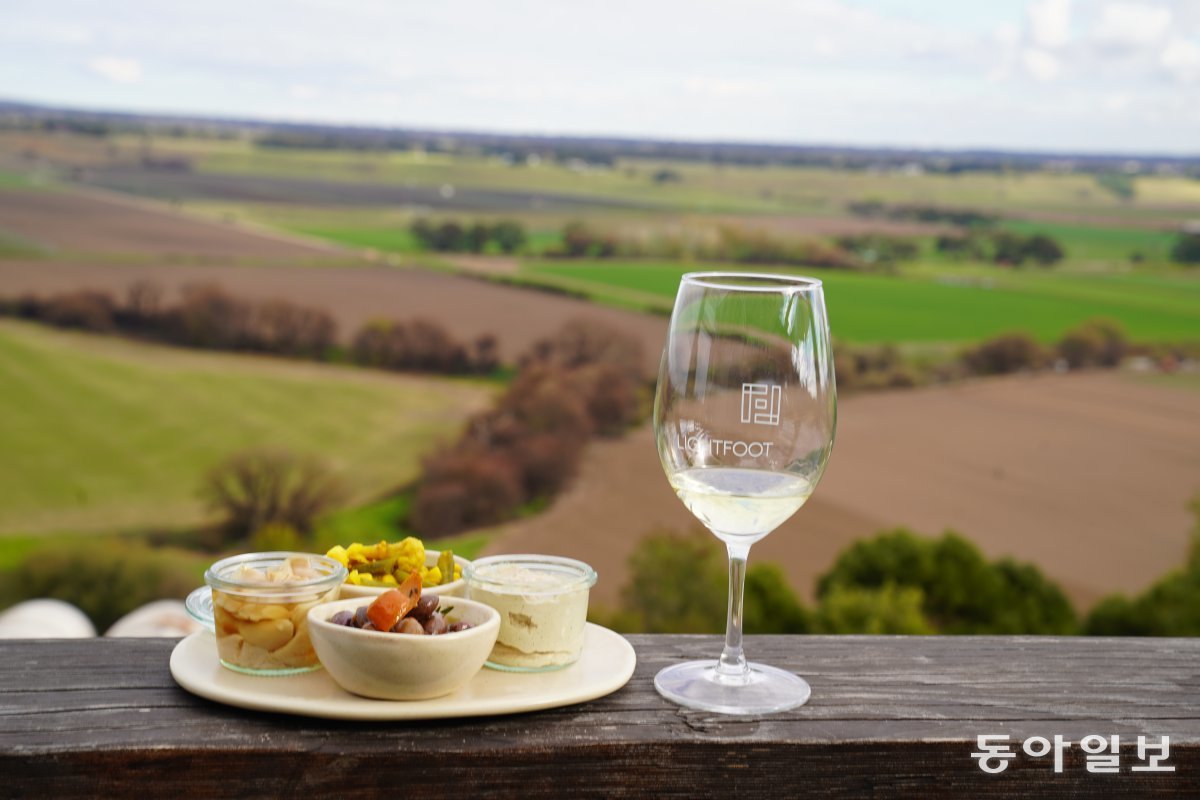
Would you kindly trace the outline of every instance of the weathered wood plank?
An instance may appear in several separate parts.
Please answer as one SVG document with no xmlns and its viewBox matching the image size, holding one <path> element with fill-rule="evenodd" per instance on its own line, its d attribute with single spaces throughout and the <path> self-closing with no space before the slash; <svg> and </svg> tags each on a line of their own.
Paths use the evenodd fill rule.
<svg viewBox="0 0 1200 800">
<path fill-rule="evenodd" d="M 651 793 L 665 798 L 741 792 L 752 796 L 999 796 L 1008 794 L 1200 797 L 1200 640 L 1007 637 L 753 637 L 747 641 L 751 657 L 796 671 L 810 680 L 815 692 L 808 707 L 760 718 L 729 718 L 678 709 L 659 698 L 651 685 L 656 670 L 677 660 L 711 655 L 720 644 L 714 637 L 633 636 L 640 662 L 631 683 L 615 695 L 584 705 L 517 716 L 419 723 L 348 723 L 242 711 L 195 698 L 175 686 L 166 667 L 173 640 L 96 640 L 0 643 L 0 772 L 3 796 L 104 795 L 294 796 L 299 793 L 395 794 L 397 784 L 418 780 L 423 798 L 478 796 L 560 797 L 570 791 L 618 797 Z M 1077 745 L 1066 752 L 1063 774 L 1055 775 L 1050 759 L 1019 756 L 1002 775 L 986 775 L 971 757 L 980 733 L 1006 733 L 1017 746 L 1025 737 L 1063 735 L 1073 742 L 1088 734 L 1122 734 L 1122 773 L 1090 775 Z M 1171 735 L 1171 774 L 1134 773 L 1137 734 Z"/>
</svg>

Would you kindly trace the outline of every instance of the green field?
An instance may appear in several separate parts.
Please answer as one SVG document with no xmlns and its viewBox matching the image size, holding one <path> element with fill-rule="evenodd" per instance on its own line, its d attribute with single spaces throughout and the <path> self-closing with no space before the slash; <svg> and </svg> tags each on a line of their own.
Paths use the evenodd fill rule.
<svg viewBox="0 0 1200 800">
<path fill-rule="evenodd" d="M 22 173 L 13 172 L 6 170 L 0 169 L 0 189 L 34 188 L 37 184 L 30 177 Z"/>
<path fill-rule="evenodd" d="M 1119 263 L 1129 264 L 1132 253 L 1139 253 L 1143 261 L 1151 263 L 1169 263 L 1171 249 L 1178 236 L 1171 231 L 1096 225 L 1071 224 L 1022 220 L 1012 220 L 1004 222 L 1002 228 L 1024 235 L 1039 233 L 1049 235 L 1063 246 L 1068 262 Z"/>
<path fill-rule="evenodd" d="M 419 457 L 439 439 L 451 438 L 469 411 L 486 404 L 492 390 L 479 382 L 401 377 L 362 370 L 235 355 L 206 353 L 65 332 L 0 320 L 0 519 L 0 533 L 115 531 L 151 527 L 180 528 L 205 519 L 195 493 L 203 472 L 232 452 L 254 445 L 280 445 L 327 458 L 351 487 L 355 501 L 362 502 L 417 476 Z"/>
<path fill-rule="evenodd" d="M 359 228 L 293 227 L 295 232 L 356 247 L 372 249 L 387 252 L 410 253 L 420 252 L 421 248 L 407 227 L 387 228 Z"/>
<path fill-rule="evenodd" d="M 33 242 L 21 236 L 0 229 L 0 258 L 40 258 L 48 253 L 48 249 L 39 243 Z"/>
<path fill-rule="evenodd" d="M 1069 328 L 1090 317 L 1107 316 L 1123 322 L 1134 339 L 1150 341 L 1195 340 L 1200 334 L 1200 277 L 1177 273 L 1158 275 L 1128 274 L 1067 274 L 975 269 L 958 278 L 951 274 L 890 277 L 830 271 L 807 271 L 823 280 L 834 336 L 849 342 L 966 342 L 1010 330 L 1025 330 L 1045 341 L 1052 341 Z M 529 278 L 588 292 L 601 300 L 620 305 L 669 309 L 683 272 L 724 268 L 720 265 L 599 261 L 560 262 L 526 261 L 521 273 Z"/>
</svg>

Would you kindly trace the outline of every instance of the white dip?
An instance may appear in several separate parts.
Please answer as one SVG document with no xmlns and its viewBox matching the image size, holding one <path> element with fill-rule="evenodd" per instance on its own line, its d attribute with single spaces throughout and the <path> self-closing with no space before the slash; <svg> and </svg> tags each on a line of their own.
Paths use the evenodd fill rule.
<svg viewBox="0 0 1200 800">
<path fill-rule="evenodd" d="M 501 614 L 501 627 L 489 660 L 498 664 L 527 669 L 538 669 L 567 665 L 577 660 L 582 649 L 588 604 L 589 586 L 579 575 L 548 570 L 533 569 L 513 563 L 499 563 L 480 566 L 472 576 L 469 586 L 469 598 L 491 605 Z"/>
</svg>

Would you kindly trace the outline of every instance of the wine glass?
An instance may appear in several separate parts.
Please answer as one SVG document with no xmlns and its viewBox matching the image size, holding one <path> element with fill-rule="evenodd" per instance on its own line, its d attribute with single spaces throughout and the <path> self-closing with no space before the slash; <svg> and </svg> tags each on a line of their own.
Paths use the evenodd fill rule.
<svg viewBox="0 0 1200 800">
<path fill-rule="evenodd" d="M 728 714 L 766 714 L 800 706 L 812 693 L 806 681 L 789 671 L 746 661 L 742 646 L 744 570 L 751 546 L 792 516 L 809 498 L 824 471 L 832 446 L 836 425 L 836 394 L 833 353 L 820 280 L 776 274 L 703 272 L 685 274 L 681 279 L 660 367 L 654 410 L 654 426 L 658 451 L 667 478 L 686 507 L 727 546 L 729 562 L 729 598 L 725 645 L 719 660 L 679 663 L 657 673 L 654 686 L 666 698 L 687 707 Z"/>
</svg>

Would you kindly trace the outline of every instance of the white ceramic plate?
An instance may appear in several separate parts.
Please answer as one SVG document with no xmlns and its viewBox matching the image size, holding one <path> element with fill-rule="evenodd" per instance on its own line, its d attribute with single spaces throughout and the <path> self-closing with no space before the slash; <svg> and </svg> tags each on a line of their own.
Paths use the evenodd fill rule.
<svg viewBox="0 0 1200 800">
<path fill-rule="evenodd" d="M 436 699 L 416 701 L 373 700 L 353 695 L 340 688 L 324 670 L 286 677 L 258 677 L 236 673 L 219 665 L 214 636 L 206 630 L 184 638 L 175 648 L 170 659 L 171 674 L 182 688 L 200 697 L 241 708 L 323 718 L 357 720 L 413 720 L 509 714 L 559 707 L 588 701 L 613 693 L 627 683 L 637 665 L 634 650 L 625 638 L 608 629 L 590 623 L 586 626 L 584 646 L 580 660 L 563 670 L 541 673 L 512 673 L 483 668 L 458 692 Z"/>
</svg>

